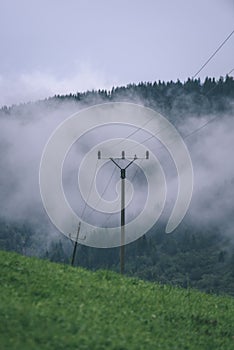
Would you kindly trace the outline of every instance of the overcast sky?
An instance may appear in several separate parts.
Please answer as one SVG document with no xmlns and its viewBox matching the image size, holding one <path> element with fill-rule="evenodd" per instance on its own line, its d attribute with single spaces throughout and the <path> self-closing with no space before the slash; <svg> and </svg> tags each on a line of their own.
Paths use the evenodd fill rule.
<svg viewBox="0 0 234 350">
<path fill-rule="evenodd" d="M 63 93 L 82 91 L 89 89 L 108 88 L 118 85 L 142 81 L 175 80 L 179 79 L 183 81 L 194 74 L 234 28 L 234 0 L 93 0 L 0 0 L 0 106 L 29 101 Z M 234 68 L 234 34 L 222 49 L 199 75 L 202 79 L 206 76 L 217 77 L 224 76 Z"/>
</svg>

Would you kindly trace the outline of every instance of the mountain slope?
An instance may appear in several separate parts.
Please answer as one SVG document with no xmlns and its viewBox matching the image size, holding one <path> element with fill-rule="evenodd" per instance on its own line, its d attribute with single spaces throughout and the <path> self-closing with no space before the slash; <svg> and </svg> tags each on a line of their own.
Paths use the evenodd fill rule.
<svg viewBox="0 0 234 350">
<path fill-rule="evenodd" d="M 231 349 L 234 345 L 234 299 L 230 297 L 209 295 L 196 291 L 177 288 L 165 285 L 160 285 L 124 277 L 109 271 L 90 272 L 86 270 L 65 265 L 52 263 L 34 258 L 27 258 L 14 253 L 0 252 L 1 276 L 0 329 L 1 349 L 31 349 L 57 349 L 129 349 Z"/>
</svg>

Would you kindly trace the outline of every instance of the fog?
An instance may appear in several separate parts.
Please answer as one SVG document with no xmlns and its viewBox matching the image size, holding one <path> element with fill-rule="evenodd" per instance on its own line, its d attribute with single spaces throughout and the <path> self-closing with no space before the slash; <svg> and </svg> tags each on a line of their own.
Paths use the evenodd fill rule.
<svg viewBox="0 0 234 350">
<path fill-rule="evenodd" d="M 50 136 L 57 126 L 68 117 L 74 113 L 85 108 L 82 103 L 68 102 L 59 102 L 54 99 L 48 102 L 32 103 L 12 108 L 7 112 L 2 110 L 0 120 L 0 145 L 1 161 L 0 184 L 0 211 L 2 220 L 28 223 L 33 226 L 37 234 L 44 234 L 46 242 L 57 239 L 62 236 L 51 223 L 43 207 L 39 186 L 39 167 L 43 150 Z M 185 118 L 175 119 L 177 129 L 185 139 L 192 161 L 194 173 L 194 188 L 190 207 L 183 221 L 200 229 L 214 227 L 222 234 L 233 238 L 233 218 L 234 178 L 233 151 L 234 141 L 233 137 L 234 123 L 232 112 L 218 117 L 198 132 L 188 136 L 192 131 L 197 129 L 216 115 L 203 116 L 189 115 Z M 101 201 L 96 201 L 95 209 L 90 208 L 83 199 L 79 191 L 77 178 L 79 165 L 86 154 L 91 148 L 111 137 L 125 138 L 137 129 L 133 127 L 117 125 L 97 128 L 86 134 L 72 146 L 64 162 L 63 177 L 64 190 L 68 201 L 74 211 L 83 216 L 84 220 L 94 225 L 105 227 L 112 227 L 119 224 L 119 205 L 117 199 L 120 193 L 120 170 L 110 161 L 105 163 L 96 174 L 96 186 L 100 196 L 110 201 L 116 200 L 115 209 L 117 213 L 111 214 L 96 211 L 101 210 Z M 176 199 L 178 185 L 176 168 L 168 151 L 155 138 L 145 141 L 149 136 L 145 131 L 138 131 L 130 138 L 136 142 L 140 142 L 157 157 L 165 173 L 167 188 L 166 202 L 160 220 L 166 224 Z M 152 158 L 147 164 L 147 160 L 142 160 L 142 170 L 134 163 L 127 171 L 127 179 L 126 200 L 129 204 L 126 210 L 126 218 L 128 223 L 143 209 L 147 194 L 147 183 L 143 169 L 151 166 Z M 120 144 L 110 157 L 120 157 L 122 149 Z M 133 146 L 132 151 L 132 157 L 138 149 Z M 87 190 L 91 186 L 87 175 Z M 96 165 L 94 160 L 92 172 Z"/>
</svg>

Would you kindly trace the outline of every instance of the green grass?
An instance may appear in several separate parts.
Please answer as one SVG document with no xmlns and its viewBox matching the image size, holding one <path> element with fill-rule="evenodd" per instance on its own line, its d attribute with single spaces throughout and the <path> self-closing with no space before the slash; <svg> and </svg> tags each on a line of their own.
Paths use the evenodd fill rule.
<svg viewBox="0 0 234 350">
<path fill-rule="evenodd" d="M 0 306 L 0 349 L 37 350 L 104 349 L 128 350 L 135 349 L 163 349 L 205 349 L 209 350 L 220 349 L 234 349 L 234 301 L 232 297 L 209 295 L 193 290 L 185 290 L 165 285 L 160 285 L 121 276 L 115 273 L 107 271 L 91 272 L 83 269 L 52 263 L 34 258 L 28 258 L 12 253 L 0 252 L 1 275 L 0 280 L 1 285 Z"/>
</svg>

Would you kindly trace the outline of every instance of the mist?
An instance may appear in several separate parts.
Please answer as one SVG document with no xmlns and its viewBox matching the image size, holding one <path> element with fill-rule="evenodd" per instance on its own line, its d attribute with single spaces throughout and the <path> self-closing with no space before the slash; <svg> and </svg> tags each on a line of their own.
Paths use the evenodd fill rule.
<svg viewBox="0 0 234 350">
<path fill-rule="evenodd" d="M 59 124 L 74 113 L 88 107 L 80 102 L 57 101 L 52 99 L 44 102 L 16 106 L 8 110 L 2 110 L 0 118 L 0 151 L 1 157 L 0 190 L 1 201 L 0 206 L 1 219 L 10 222 L 22 222 L 30 224 L 38 235 L 43 234 L 43 241 L 45 245 L 49 242 L 59 239 L 61 235 L 51 223 L 43 207 L 39 186 L 39 167 L 43 150 L 51 134 Z M 192 160 L 194 175 L 194 187 L 192 199 L 187 213 L 183 221 L 200 229 L 215 228 L 223 235 L 233 238 L 233 228 L 234 168 L 232 160 L 234 123 L 233 110 L 229 113 L 197 116 L 191 113 L 184 118 L 175 118 L 175 126 L 184 138 Z M 87 134 L 73 145 L 64 162 L 63 177 L 64 190 L 69 203 L 75 212 L 80 215 L 85 209 L 84 220 L 102 227 L 119 225 L 119 210 L 117 204 L 116 213 L 110 214 L 99 212 L 101 203 L 97 202 L 95 210 L 86 205 L 79 191 L 77 180 L 78 166 L 87 152 L 98 143 L 103 142 L 110 137 L 125 138 L 134 131 L 134 127 L 124 127 L 120 125 L 114 128 L 109 126 L 97 129 Z M 166 223 L 175 202 L 178 186 L 176 167 L 168 152 L 162 146 L 159 141 L 152 139 L 145 142 L 148 136 L 146 132 L 140 130 L 131 138 L 137 142 L 144 142 L 145 147 L 155 154 L 165 173 L 167 188 L 167 194 L 165 206 L 160 219 L 161 223 Z M 147 192 L 147 185 L 143 171 L 134 164 L 128 171 L 127 198 L 129 204 L 126 211 L 127 222 L 131 221 L 143 208 Z M 116 200 L 119 193 L 118 184 L 120 176 L 119 172 L 110 161 L 101 168 L 97 175 L 97 192 L 107 200 Z M 185 136 L 217 116 L 216 119 L 198 132 L 188 137 Z M 112 157 L 119 156 L 122 150 L 120 146 Z M 146 160 L 144 167 L 150 167 Z M 143 106 L 147 103 L 139 100 Z M 110 179 L 110 186 L 105 187 Z M 180 114 L 177 109 L 175 115 Z M 88 189 L 91 183 L 87 183 Z M 94 104 L 96 100 L 89 103 Z"/>
</svg>

